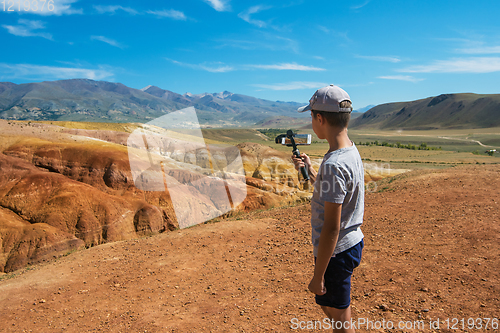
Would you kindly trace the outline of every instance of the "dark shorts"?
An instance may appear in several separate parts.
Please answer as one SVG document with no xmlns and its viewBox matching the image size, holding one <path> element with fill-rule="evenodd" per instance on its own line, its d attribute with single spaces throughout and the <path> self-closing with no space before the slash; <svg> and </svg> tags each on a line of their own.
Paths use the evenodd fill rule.
<svg viewBox="0 0 500 333">
<path fill-rule="evenodd" d="M 364 243 L 362 239 L 358 244 L 342 252 L 331 258 L 324 276 L 326 290 L 326 294 L 322 295 L 316 295 L 315 297 L 317 305 L 331 307 L 339 309 L 344 309 L 350 306 L 351 278 L 354 269 L 360 264 Z"/>
</svg>

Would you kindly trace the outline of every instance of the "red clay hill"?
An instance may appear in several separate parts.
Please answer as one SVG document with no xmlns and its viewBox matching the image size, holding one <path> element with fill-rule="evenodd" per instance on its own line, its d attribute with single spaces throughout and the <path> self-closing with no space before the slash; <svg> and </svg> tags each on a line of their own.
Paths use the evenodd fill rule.
<svg viewBox="0 0 500 333">
<path fill-rule="evenodd" d="M 291 332 L 295 322 L 305 327 L 323 319 L 323 315 L 306 288 L 313 268 L 309 223 L 310 209 L 308 203 L 238 214 L 221 221 L 136 239 L 103 244 L 6 275 L 0 282 L 0 332 L 80 332 L 84 331 L 179 332 Z M 369 329 L 365 326 L 358 327 L 358 332 L 491 332 L 498 331 L 500 302 L 499 296 L 500 240 L 499 208 L 500 190 L 499 166 L 481 165 L 411 172 L 379 181 L 379 192 L 366 193 L 366 209 L 363 230 L 365 237 L 364 257 L 353 278 L 353 316 L 356 323 L 370 322 L 374 325 L 403 325 L 403 329 Z M 109 208 L 132 202 L 109 201 Z M 435 325 L 439 318 L 440 330 L 430 328 L 430 321 Z M 68 182 L 63 192 L 68 194 L 73 183 Z M 49 183 L 57 185 L 57 178 L 51 178 Z M 30 167 L 18 163 L 18 169 Z"/>
<path fill-rule="evenodd" d="M 313 266 L 309 221 L 308 192 L 301 189 L 285 155 L 256 144 L 239 145 L 247 178 L 248 196 L 238 212 L 216 221 L 181 230 L 177 228 L 168 193 L 142 192 L 132 185 L 125 149 L 126 133 L 112 130 L 69 129 L 51 125 L 0 122 L 0 227 L 1 242 L 0 267 L 9 274 L 0 273 L 0 332 L 72 332 L 95 331 L 168 332 L 228 332 L 293 331 L 294 322 L 304 326 L 324 318 L 306 288 Z M 362 263 L 354 274 L 353 315 L 356 321 L 371 321 L 375 328 L 383 323 L 402 324 L 405 332 L 431 332 L 430 323 L 440 319 L 440 332 L 498 331 L 499 309 L 500 229 L 499 222 L 500 182 L 498 165 L 479 165 L 438 170 L 415 171 L 378 181 L 377 192 L 367 192 L 364 231 L 366 244 Z M 368 329 L 365 325 L 357 331 L 398 331 L 386 329 Z"/>
<path fill-rule="evenodd" d="M 178 226 L 168 191 L 158 192 L 147 192 L 137 189 L 133 183 L 126 144 L 129 133 L 107 130 L 70 129 L 48 124 L 0 121 L 1 136 L 0 155 L 0 272 L 11 272 L 23 267 L 66 254 L 74 250 L 97 245 L 175 230 Z M 248 143 L 239 145 L 246 176 L 247 196 L 244 202 L 238 206 L 237 211 L 247 211 L 302 202 L 310 196 L 310 191 L 303 191 L 288 155 L 261 145 Z M 194 218 L 208 205 L 217 208 L 217 198 L 208 198 L 199 193 L 193 193 L 190 197 L 190 216 Z M 184 170 L 181 176 L 186 181 L 195 176 Z"/>
</svg>

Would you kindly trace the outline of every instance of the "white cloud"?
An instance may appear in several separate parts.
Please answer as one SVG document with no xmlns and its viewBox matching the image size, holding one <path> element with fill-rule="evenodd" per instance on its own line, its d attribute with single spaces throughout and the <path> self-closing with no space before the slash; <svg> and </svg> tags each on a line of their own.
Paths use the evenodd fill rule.
<svg viewBox="0 0 500 333">
<path fill-rule="evenodd" d="M 202 70 L 214 73 L 222 73 L 231 71 L 235 70 L 235 68 L 231 66 L 226 65 L 220 62 L 207 62 L 200 64 L 191 64 L 182 62 L 167 58 L 164 59 L 168 60 L 177 65 L 194 69 L 198 70 Z"/>
<path fill-rule="evenodd" d="M 198 67 L 203 70 L 214 73 L 222 73 L 232 71 L 234 70 L 234 68 L 230 66 L 220 65 L 215 64 L 215 66 L 211 65 L 200 64 Z"/>
<path fill-rule="evenodd" d="M 52 34 L 45 32 L 40 32 L 41 29 L 45 29 L 45 23 L 41 21 L 33 20 L 19 19 L 18 22 L 20 24 L 15 26 L 11 25 L 2 25 L 3 28 L 7 29 L 9 33 L 16 36 L 27 37 L 40 37 L 48 39 L 53 41 Z"/>
<path fill-rule="evenodd" d="M 477 47 L 473 47 L 460 49 L 456 50 L 461 53 L 470 54 L 500 54 L 500 46 L 479 46 Z"/>
<path fill-rule="evenodd" d="M 119 10 L 124 11 L 130 14 L 135 15 L 139 13 L 134 9 L 129 7 L 125 7 L 118 5 L 109 5 L 107 6 L 97 5 L 92 6 L 101 14 L 108 13 L 115 14 L 115 12 Z"/>
<path fill-rule="evenodd" d="M 497 43 L 492 44 L 484 41 L 486 37 L 482 35 L 475 35 L 469 34 L 468 38 L 442 38 L 437 40 L 439 40 L 461 44 L 459 48 L 452 50 L 457 53 L 468 54 L 473 54 L 477 55 L 482 54 L 500 54 L 500 45 Z"/>
<path fill-rule="evenodd" d="M 324 26 L 319 25 L 318 28 L 320 30 L 325 33 L 330 34 L 331 32 L 331 30 Z"/>
<path fill-rule="evenodd" d="M 294 81 L 294 82 L 274 84 L 253 84 L 252 86 L 269 90 L 285 91 L 292 90 L 313 89 L 317 89 L 324 86 L 326 86 L 329 84 L 318 82 L 298 81 Z"/>
<path fill-rule="evenodd" d="M 115 74 L 101 67 L 98 69 L 75 68 L 65 67 L 43 66 L 30 64 L 10 64 L 0 63 L 0 79 L 13 79 L 36 80 L 46 80 L 63 79 L 84 78 L 96 80 L 108 79 L 114 76 Z"/>
<path fill-rule="evenodd" d="M 323 71 L 326 69 L 310 66 L 301 65 L 294 63 L 281 63 L 283 64 L 265 65 L 247 65 L 247 67 L 252 68 L 262 69 L 279 70 L 288 70 L 309 71 Z"/>
<path fill-rule="evenodd" d="M 241 49 L 246 50 L 251 50 L 266 49 L 274 51 L 291 51 L 295 53 L 299 53 L 299 43 L 294 40 L 265 32 L 259 31 L 258 30 L 258 34 L 251 39 L 247 40 L 228 39 L 224 39 L 214 40 L 220 44 L 216 47 L 229 47 Z"/>
<path fill-rule="evenodd" d="M 335 37 L 340 39 L 344 39 L 347 42 L 352 42 L 350 38 L 348 37 L 347 32 L 341 32 L 336 30 L 330 29 L 324 26 L 320 25 L 318 25 L 317 28 L 324 33 L 329 34 Z"/>
<path fill-rule="evenodd" d="M 119 48 L 124 48 L 124 46 L 118 42 L 112 39 L 108 38 L 104 36 L 90 36 L 91 40 L 97 40 L 108 44 Z"/>
<path fill-rule="evenodd" d="M 130 7 L 124 7 L 120 5 L 110 5 L 106 6 L 100 5 L 93 5 L 94 9 L 100 14 L 105 14 L 107 13 L 114 14 L 119 11 L 123 11 L 128 13 L 132 15 L 145 14 L 143 13 L 154 15 L 160 18 L 170 18 L 176 20 L 182 20 L 184 21 L 188 19 L 184 13 L 180 11 L 172 9 L 168 10 L 149 10 L 145 12 L 140 12 Z"/>
<path fill-rule="evenodd" d="M 368 56 L 356 55 L 357 58 L 360 58 L 370 60 L 385 62 L 388 62 L 397 63 L 401 61 L 398 56 Z"/>
<path fill-rule="evenodd" d="M 228 11 L 230 10 L 229 1 L 215 0 L 202 0 L 207 3 L 213 8 L 217 11 L 221 12 L 222 11 Z"/>
<path fill-rule="evenodd" d="M 415 83 L 418 82 L 422 81 L 425 79 L 417 78 L 407 75 L 395 75 L 393 76 L 379 76 L 378 78 L 382 79 L 395 80 L 406 81 Z"/>
<path fill-rule="evenodd" d="M 238 14 L 238 17 L 249 23 L 257 26 L 261 28 L 266 26 L 268 24 L 265 22 L 260 20 L 252 19 L 251 16 L 252 15 L 265 10 L 272 8 L 273 7 L 268 6 L 258 5 L 257 6 L 253 6 L 248 9 L 245 11 Z"/>
<path fill-rule="evenodd" d="M 427 65 L 417 65 L 398 70 L 399 72 L 416 73 L 491 73 L 500 71 L 500 57 L 473 57 L 469 58 L 455 58 L 448 60 L 437 60 Z"/>
<path fill-rule="evenodd" d="M 167 60 L 177 65 L 194 69 L 200 70 L 204 70 L 209 72 L 218 73 L 233 71 L 238 70 L 250 70 L 254 69 L 273 70 L 285 70 L 308 71 L 322 71 L 326 69 L 316 67 L 300 65 L 295 63 L 286 63 L 270 65 L 266 65 L 254 64 L 234 66 L 228 65 L 221 62 L 206 62 L 199 64 L 193 64 L 181 62 L 173 59 L 165 58 Z"/>
<path fill-rule="evenodd" d="M 177 20 L 187 20 L 187 18 L 183 12 L 172 9 L 168 10 L 155 10 L 157 11 L 148 10 L 147 13 L 150 14 L 155 15 L 159 17 L 165 17 Z"/>
<path fill-rule="evenodd" d="M 53 0 L 50 4 L 47 0 L 46 2 L 40 1 L 31 1 L 29 13 L 33 14 L 44 15 L 44 16 L 53 15 L 62 16 L 60 15 L 83 14 L 83 10 L 74 8 L 71 6 L 79 0 Z M 21 4 L 22 10 L 24 5 L 24 1 L 21 0 Z"/>
<path fill-rule="evenodd" d="M 356 10 L 360 9 L 368 4 L 371 0 L 366 0 L 365 2 L 359 5 L 352 6 L 351 9 Z"/>
</svg>

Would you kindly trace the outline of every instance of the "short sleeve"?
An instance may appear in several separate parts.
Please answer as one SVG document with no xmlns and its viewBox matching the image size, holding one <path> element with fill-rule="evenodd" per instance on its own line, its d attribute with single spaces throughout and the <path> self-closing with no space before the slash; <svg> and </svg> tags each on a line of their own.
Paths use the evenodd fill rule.
<svg viewBox="0 0 500 333">
<path fill-rule="evenodd" d="M 343 173 L 338 169 L 336 165 L 330 164 L 326 164 L 322 166 L 320 182 L 318 185 L 319 196 L 319 200 L 326 202 L 329 202 L 341 204 L 343 203 L 347 192 L 346 187 L 346 180 Z"/>
</svg>

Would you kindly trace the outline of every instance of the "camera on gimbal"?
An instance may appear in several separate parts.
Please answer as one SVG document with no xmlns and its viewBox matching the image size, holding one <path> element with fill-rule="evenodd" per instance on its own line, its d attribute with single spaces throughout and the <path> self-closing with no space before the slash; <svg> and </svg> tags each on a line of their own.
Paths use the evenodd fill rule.
<svg viewBox="0 0 500 333">
<path fill-rule="evenodd" d="M 300 158 L 300 153 L 297 145 L 311 145 L 311 134 L 299 134 L 293 133 L 293 130 L 288 130 L 286 134 L 282 134 L 278 135 L 275 139 L 275 143 L 285 145 L 294 148 L 292 152 L 296 157 Z M 309 176 L 306 168 L 301 166 L 300 170 L 305 181 L 309 180 Z"/>
</svg>

